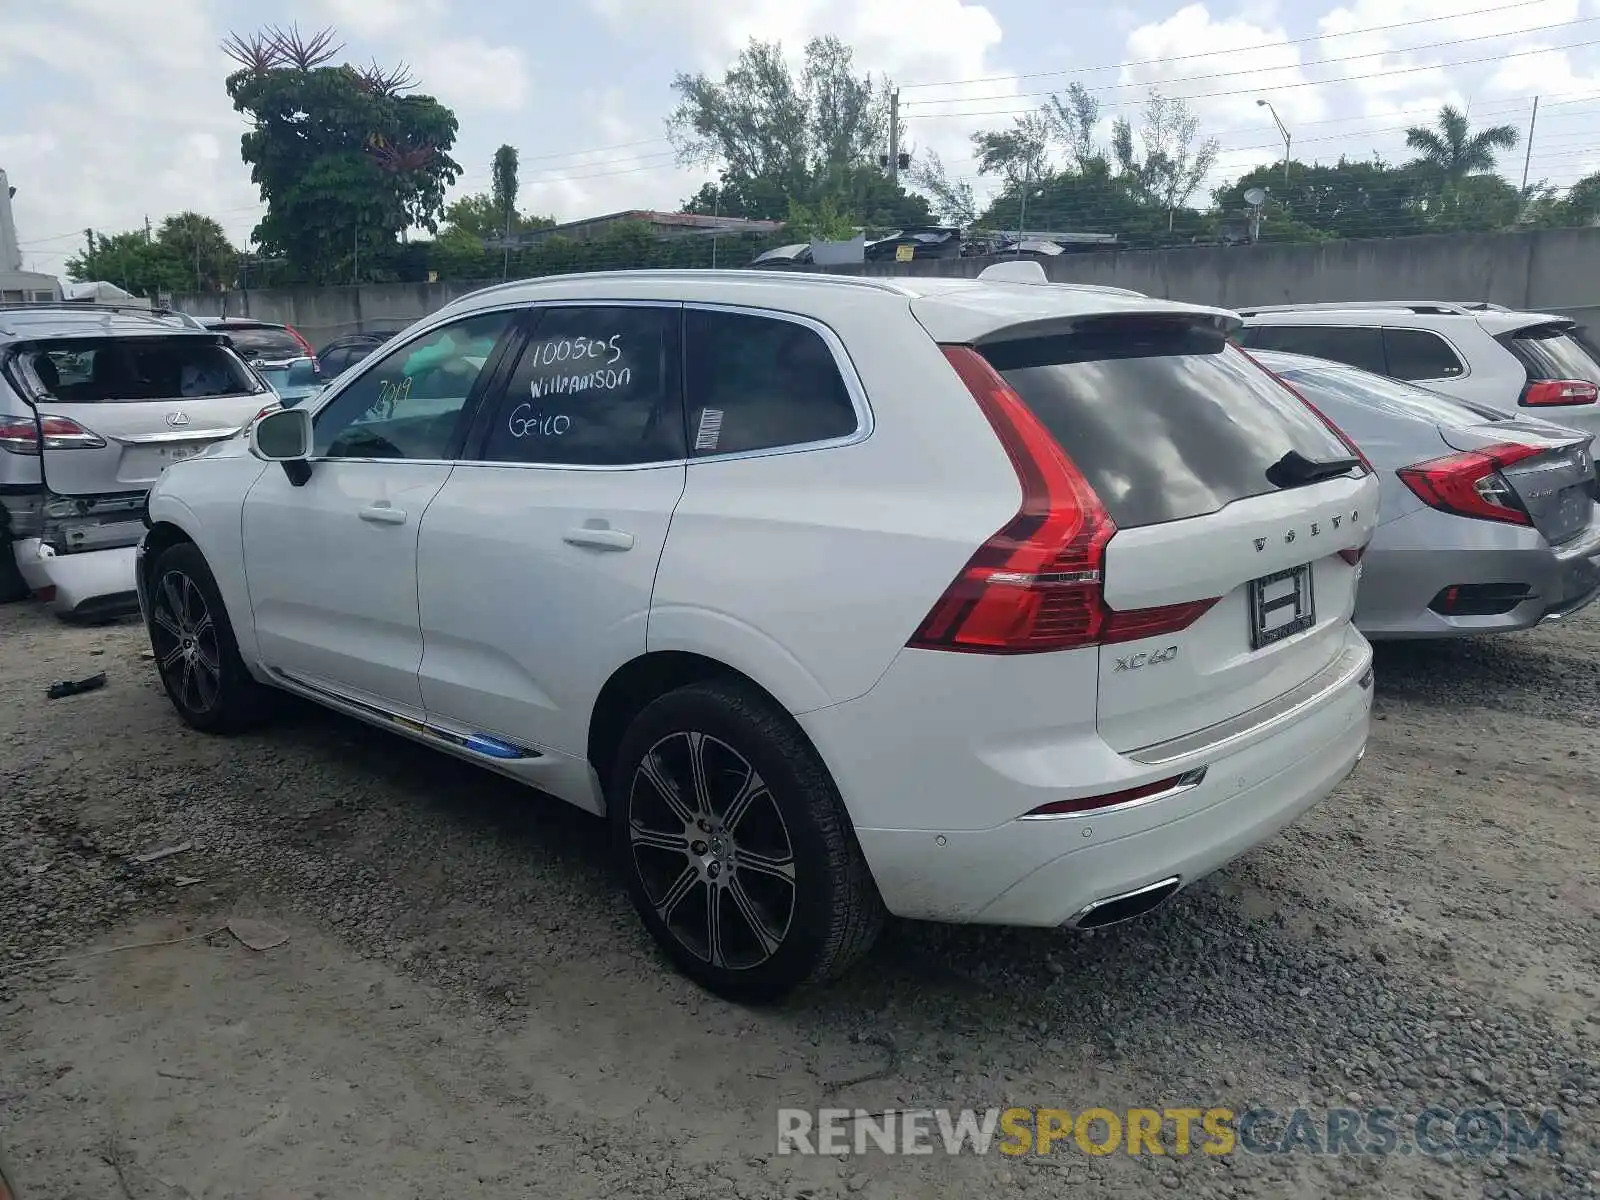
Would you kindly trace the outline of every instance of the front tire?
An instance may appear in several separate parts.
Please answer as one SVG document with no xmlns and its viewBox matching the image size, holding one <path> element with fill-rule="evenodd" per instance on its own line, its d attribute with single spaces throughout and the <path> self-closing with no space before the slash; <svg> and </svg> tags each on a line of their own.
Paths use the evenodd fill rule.
<svg viewBox="0 0 1600 1200">
<path fill-rule="evenodd" d="M 193 728 L 208 733 L 236 733 L 254 727 L 271 715 L 277 694 L 254 679 L 245 667 L 215 578 L 198 547 L 186 542 L 171 546 L 161 553 L 150 570 L 148 600 L 150 610 L 148 628 L 161 682 L 180 717 Z"/>
<path fill-rule="evenodd" d="M 656 699 L 638 715 L 624 737 L 609 781 L 608 804 L 615 846 L 637 913 L 665 953 L 682 972 L 709 990 L 737 1002 L 773 1002 L 803 984 L 837 978 L 869 949 L 883 925 L 882 904 L 833 781 L 821 760 L 789 716 L 754 689 L 729 682 L 691 684 Z"/>
</svg>

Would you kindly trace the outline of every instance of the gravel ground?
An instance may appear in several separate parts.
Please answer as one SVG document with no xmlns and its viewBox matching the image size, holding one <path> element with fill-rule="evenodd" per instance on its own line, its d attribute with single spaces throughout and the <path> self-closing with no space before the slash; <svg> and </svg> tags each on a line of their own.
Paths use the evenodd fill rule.
<svg viewBox="0 0 1600 1200">
<path fill-rule="evenodd" d="M 864 970 L 776 1011 L 741 1010 L 705 995 L 663 969 L 607 864 L 601 823 L 426 750 L 319 711 L 300 711 L 269 732 L 224 742 L 182 728 L 159 692 L 138 627 L 65 628 L 30 606 L 0 609 L 0 730 L 0 1126 L 24 1185 L 23 1197 L 761 1197 L 1055 1195 L 1239 1197 L 1573 1197 L 1599 1194 L 1600 1042 L 1599 616 L 1492 642 L 1383 649 L 1372 751 L 1356 776 L 1309 818 L 1150 918 L 1093 936 L 894 924 Z M 775 1156 L 776 1108 L 966 1106 L 1314 1108 L 1522 1108 L 1559 1114 L 1561 1153 L 1089 1156 L 1069 1146 L 1047 1156 Z M 287 942 L 254 951 L 225 928 L 236 917 L 269 922 Z M 103 691 L 46 702 L 51 680 L 107 671 Z M 136 855 L 188 843 L 189 850 L 142 865 Z"/>
</svg>

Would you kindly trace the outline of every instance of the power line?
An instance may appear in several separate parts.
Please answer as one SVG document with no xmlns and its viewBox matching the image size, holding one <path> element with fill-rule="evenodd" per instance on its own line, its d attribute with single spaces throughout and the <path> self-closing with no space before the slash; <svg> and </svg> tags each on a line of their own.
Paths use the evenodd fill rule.
<svg viewBox="0 0 1600 1200">
<path fill-rule="evenodd" d="M 1500 13 L 1551 2 L 1551 0 L 1519 0 L 1511 4 L 1436 17 L 1421 18 L 1382 26 L 1375 26 L 1284 40 L 1257 47 L 1216 50 L 1165 58 L 1125 62 L 1058 71 L 1036 72 L 897 85 L 903 90 L 937 87 L 958 86 L 980 83 L 1074 75 L 1109 70 L 1162 64 L 1244 52 L 1249 49 L 1262 49 L 1386 31 L 1449 20 L 1455 20 Z"/>
<path fill-rule="evenodd" d="M 1243 69 L 1173 79 L 1168 85 L 1236 77 L 1412 53 L 1444 47 L 1506 38 L 1593 22 L 1600 17 L 1590 17 L 1512 32 L 1455 39 L 1438 42 L 1280 66 Z M 1560 46 L 1543 47 L 1482 58 L 1341 77 L 1332 80 L 1312 81 L 1248 89 L 1253 92 L 1382 77 L 1421 70 L 1433 70 L 1577 48 L 1597 44 L 1590 41 Z M 971 97 L 962 97 L 905 102 L 919 107 L 938 104 L 971 103 L 1005 99 L 1012 100 L 1053 95 L 1053 91 L 1005 93 Z M 1126 81 L 1084 89 L 1092 94 L 1105 91 L 1156 86 L 1154 81 Z M 935 114 L 940 115 L 979 115 L 975 114 Z"/>
<path fill-rule="evenodd" d="M 1322 80 L 1306 80 L 1293 83 L 1190 94 L 1172 98 L 1188 100 L 1212 99 L 1290 90 L 1298 88 L 1336 85 L 1427 71 L 1444 70 L 1487 62 L 1496 62 L 1537 54 L 1586 48 L 1600 43 L 1600 38 L 1588 41 L 1436 64 L 1429 64 Z M 998 115 L 1020 116 L 1033 109 L 1002 108 L 976 111 L 960 111 L 922 114 L 923 119 L 976 117 Z M 1150 83 L 1111 85 L 1118 87 L 1152 87 Z M 1258 74 L 1257 70 L 1225 74 Z M 924 102 L 925 103 L 961 103 L 965 101 Z M 1008 98 L 1021 99 L 1026 97 L 1019 95 Z"/>
</svg>

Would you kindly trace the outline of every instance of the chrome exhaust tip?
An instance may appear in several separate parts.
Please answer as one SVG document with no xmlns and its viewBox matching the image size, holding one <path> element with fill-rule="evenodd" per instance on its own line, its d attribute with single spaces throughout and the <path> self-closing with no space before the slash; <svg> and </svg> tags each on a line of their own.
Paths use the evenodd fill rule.
<svg viewBox="0 0 1600 1200">
<path fill-rule="evenodd" d="M 1181 885 L 1181 877 L 1173 876 L 1134 890 L 1101 898 L 1084 907 L 1067 922 L 1068 927 L 1083 930 L 1095 929 L 1141 916 L 1157 908 L 1178 891 Z"/>
</svg>

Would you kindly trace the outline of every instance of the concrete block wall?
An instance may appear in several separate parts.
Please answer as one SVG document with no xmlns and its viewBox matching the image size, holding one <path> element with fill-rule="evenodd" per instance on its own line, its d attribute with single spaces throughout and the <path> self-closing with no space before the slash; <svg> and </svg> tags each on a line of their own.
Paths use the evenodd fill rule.
<svg viewBox="0 0 1600 1200">
<path fill-rule="evenodd" d="M 1600 330 L 1600 228 L 1351 241 L 1066 254 L 1046 264 L 1052 280 L 1120 286 L 1165 298 L 1235 307 L 1257 304 L 1353 300 L 1424 300 L 1491 301 L 1511 307 L 1561 313 Z M 487 283 L 457 281 L 432 284 L 389 284 L 320 288 L 306 287 L 176 297 L 177 307 L 201 315 L 243 315 L 292 324 L 318 346 L 348 331 L 401 328 Z M 973 276 L 994 259 L 973 258 L 831 268 L 842 273 Z"/>
</svg>

